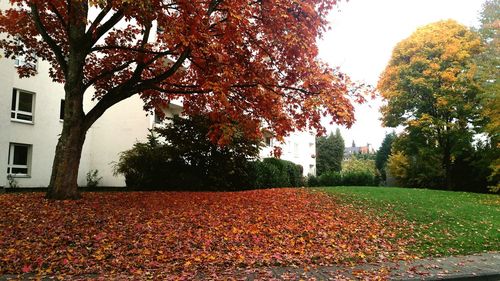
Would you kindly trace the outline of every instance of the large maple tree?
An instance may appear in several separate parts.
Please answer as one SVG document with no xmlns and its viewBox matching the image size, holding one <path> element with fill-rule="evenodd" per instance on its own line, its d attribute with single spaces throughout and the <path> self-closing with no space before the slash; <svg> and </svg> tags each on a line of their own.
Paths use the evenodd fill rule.
<svg viewBox="0 0 500 281">
<path fill-rule="evenodd" d="M 146 109 L 160 107 L 173 99 L 182 98 L 185 114 L 209 113 L 213 122 L 212 137 L 222 145 L 236 125 L 242 126 L 249 137 L 260 135 L 260 127 L 263 123 L 279 138 L 296 129 L 313 128 L 323 133 L 320 123 L 321 116 L 329 114 L 333 122 L 350 125 L 354 119 L 347 77 L 317 60 L 318 49 L 315 42 L 327 28 L 326 14 L 336 4 L 336 0 L 258 0 L 254 1 L 238 0 L 144 0 L 140 1 L 120 0 L 11 0 L 12 8 L 1 13 L 0 20 L 0 31 L 7 35 L 0 43 L 8 59 L 23 55 L 27 63 L 18 69 L 20 76 L 27 77 L 37 74 L 34 66 L 37 59 L 47 60 L 51 64 L 50 75 L 54 81 L 65 84 L 65 112 L 63 129 L 57 145 L 47 197 L 54 199 L 78 198 L 77 177 L 82 148 L 86 133 L 92 125 L 108 108 L 138 93 L 143 98 Z M 98 101 L 87 113 L 83 108 L 83 100 L 90 95 Z"/>
</svg>

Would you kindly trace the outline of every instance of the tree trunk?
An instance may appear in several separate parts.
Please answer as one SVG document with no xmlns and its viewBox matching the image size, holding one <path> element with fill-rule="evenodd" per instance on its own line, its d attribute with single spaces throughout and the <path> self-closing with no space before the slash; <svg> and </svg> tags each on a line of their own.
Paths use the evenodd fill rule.
<svg viewBox="0 0 500 281">
<path fill-rule="evenodd" d="M 83 145 L 85 140 L 86 130 L 83 125 L 83 120 L 75 120 L 71 126 L 67 125 L 64 126 L 63 131 L 60 137 L 56 148 L 54 160 L 52 168 L 52 174 L 46 198 L 59 200 L 66 199 L 79 199 L 80 197 L 77 184 L 79 167 Z"/>
<path fill-rule="evenodd" d="M 446 189 L 451 190 L 453 189 L 452 173 L 451 169 L 452 167 L 451 158 L 451 154 L 450 149 L 448 145 L 446 145 L 443 152 L 443 158 L 442 163 L 445 174 L 445 181 Z"/>
</svg>

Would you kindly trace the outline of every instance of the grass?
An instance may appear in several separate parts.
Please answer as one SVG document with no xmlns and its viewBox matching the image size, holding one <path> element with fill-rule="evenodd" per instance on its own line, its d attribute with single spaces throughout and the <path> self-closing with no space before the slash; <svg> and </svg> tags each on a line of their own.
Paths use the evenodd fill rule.
<svg viewBox="0 0 500 281">
<path fill-rule="evenodd" d="M 411 221 L 415 226 L 414 230 L 402 235 L 414 237 L 415 241 L 412 250 L 418 254 L 424 256 L 458 255 L 500 250 L 500 196 L 492 194 L 481 194 L 433 190 L 386 187 L 328 187 L 321 189 L 331 194 L 341 203 L 358 205 L 362 208 L 366 208 L 378 214 L 393 215 L 400 219 Z"/>
</svg>

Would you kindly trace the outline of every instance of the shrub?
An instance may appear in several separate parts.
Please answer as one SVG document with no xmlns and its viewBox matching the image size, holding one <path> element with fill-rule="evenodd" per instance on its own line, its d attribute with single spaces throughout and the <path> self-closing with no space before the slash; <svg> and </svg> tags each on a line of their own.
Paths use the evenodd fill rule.
<svg viewBox="0 0 500 281">
<path fill-rule="evenodd" d="M 252 186 L 256 188 L 286 187 L 295 187 L 303 185 L 302 171 L 302 167 L 292 162 L 275 158 L 266 158 L 262 161 L 253 162 L 255 174 Z"/>
<path fill-rule="evenodd" d="M 351 186 L 366 186 L 377 185 L 379 184 L 380 176 L 378 171 L 375 166 L 375 159 L 365 158 L 352 157 L 352 158 L 348 160 L 343 163 L 343 168 L 341 173 L 342 179 L 342 185 Z"/>
<path fill-rule="evenodd" d="M 10 174 L 8 174 L 7 177 L 9 188 L 18 188 L 19 186 L 15 178 Z"/>
<path fill-rule="evenodd" d="M 160 143 L 152 134 L 148 134 L 148 142 L 144 143 L 135 143 L 132 149 L 125 151 L 120 154 L 119 160 L 114 167 L 114 174 L 122 174 L 125 176 L 125 180 L 127 187 L 150 189 L 165 187 L 168 182 L 175 178 L 173 173 L 177 168 L 171 160 L 168 149 Z M 180 175 L 175 175 L 179 177 L 183 177 Z"/>
<path fill-rule="evenodd" d="M 376 180 L 376 176 L 372 173 L 368 171 L 348 171 L 342 174 L 342 185 L 349 186 L 368 186 L 377 185 Z"/>
<path fill-rule="evenodd" d="M 313 175 L 309 175 L 307 178 L 307 186 L 310 187 L 316 187 L 320 186 L 320 183 L 319 178 Z"/>
<path fill-rule="evenodd" d="M 337 186 L 342 185 L 342 177 L 340 173 L 335 171 L 331 171 L 329 172 L 324 173 L 320 176 L 319 177 L 319 182 L 321 186 Z"/>
<path fill-rule="evenodd" d="M 236 131 L 230 140 L 223 145 L 218 145 L 209 138 L 212 124 L 208 118 L 201 116 L 196 116 L 188 118 L 174 117 L 171 123 L 162 128 L 151 132 L 146 143 L 136 143 L 132 149 L 122 152 L 119 161 L 115 166 L 115 174 L 123 174 L 126 179 L 126 183 L 128 187 L 147 189 L 188 190 L 237 190 L 251 188 L 253 174 L 251 165 L 248 159 L 254 158 L 258 153 L 259 140 L 247 139 L 242 132 Z M 165 141 L 160 142 L 154 134 Z"/>
<path fill-rule="evenodd" d="M 93 188 L 98 186 L 99 183 L 101 179 L 103 178 L 99 176 L 98 171 L 97 169 L 93 170 L 88 171 L 86 175 L 87 187 Z"/>
</svg>

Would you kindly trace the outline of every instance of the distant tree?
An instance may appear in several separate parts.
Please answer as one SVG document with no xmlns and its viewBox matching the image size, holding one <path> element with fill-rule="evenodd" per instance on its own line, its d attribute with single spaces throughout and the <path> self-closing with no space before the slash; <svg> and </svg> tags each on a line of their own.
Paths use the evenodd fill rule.
<svg viewBox="0 0 500 281">
<path fill-rule="evenodd" d="M 396 133 L 394 132 L 390 132 L 392 133 L 386 134 L 380 147 L 376 154 L 375 165 L 381 176 L 382 180 L 386 181 L 386 164 L 388 159 L 391 152 L 392 144 L 396 137 Z"/>
<path fill-rule="evenodd" d="M 320 175 L 326 172 L 332 172 L 330 171 L 340 172 L 341 170 L 345 144 L 339 129 L 337 127 L 335 134 L 331 133 L 328 137 L 320 137 L 316 139 L 317 160 L 317 174 Z"/>
<path fill-rule="evenodd" d="M 437 148 L 434 146 L 425 145 L 426 136 L 423 135 L 418 131 L 407 130 L 393 140 L 391 152 L 387 164 L 387 171 L 397 180 L 400 185 L 411 187 L 432 188 L 443 188 L 445 183 L 444 170 L 441 164 L 441 156 Z"/>
<path fill-rule="evenodd" d="M 389 157 L 387 163 L 387 170 L 390 174 L 396 180 L 399 185 L 407 186 L 409 175 L 408 176 L 410 167 L 408 158 L 403 152 L 399 151 L 394 151 Z"/>
<path fill-rule="evenodd" d="M 480 116 L 481 108 L 479 100 L 480 86 L 476 78 L 476 72 L 477 68 L 472 58 L 481 52 L 482 48 L 479 36 L 468 28 L 452 20 L 438 22 L 421 27 L 408 38 L 398 43 L 393 52 L 391 60 L 382 74 L 377 87 L 387 103 L 381 108 L 384 124 L 390 127 L 403 126 L 415 149 L 408 149 L 404 151 L 406 156 L 418 156 L 431 155 L 438 158 L 444 175 L 446 187 L 452 188 L 452 169 L 453 161 L 463 148 L 469 146 L 481 120 Z M 420 148 L 426 148 L 425 153 L 421 153 Z"/>
</svg>

